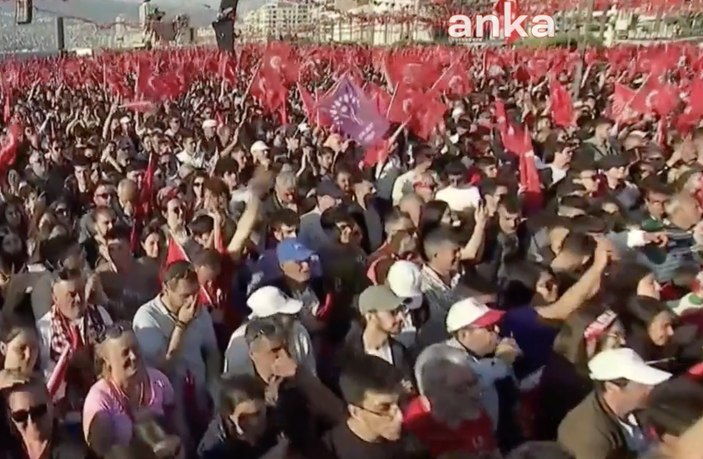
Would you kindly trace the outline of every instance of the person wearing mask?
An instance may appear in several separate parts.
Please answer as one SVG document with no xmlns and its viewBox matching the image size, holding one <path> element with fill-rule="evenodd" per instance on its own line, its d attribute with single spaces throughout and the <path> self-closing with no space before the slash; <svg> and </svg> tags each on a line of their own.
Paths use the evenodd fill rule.
<svg viewBox="0 0 703 459">
<path fill-rule="evenodd" d="M 636 410 L 644 408 L 646 400 L 653 387 L 669 379 L 671 374 L 647 365 L 636 352 L 628 348 L 606 350 L 598 354 L 587 365 L 595 387 L 593 391 L 563 419 L 558 430 L 558 442 L 577 459 L 610 458 L 626 459 L 635 458 L 646 451 L 649 445 L 641 426 L 634 414 Z"/>
<path fill-rule="evenodd" d="M 420 395 L 411 401 L 404 411 L 403 427 L 416 436 L 430 452 L 433 457 L 476 455 L 487 458 L 498 459 L 499 455 L 491 421 L 481 402 L 481 383 L 464 352 L 456 348 L 440 343 L 426 348 L 419 356 L 415 366 L 415 373 Z"/>
<path fill-rule="evenodd" d="M 279 440 L 278 431 L 267 409 L 264 386 L 254 375 L 233 375 L 222 379 L 218 413 L 210 423 L 198 447 L 197 454 L 198 459 L 229 459 L 233 458 L 248 459 L 258 459 L 284 441 Z"/>
<path fill-rule="evenodd" d="M 209 313 L 198 306 L 199 286 L 196 273 L 188 261 L 177 261 L 167 266 L 162 273 L 162 292 L 137 310 L 132 322 L 135 335 L 147 365 L 160 370 L 167 375 L 173 386 L 176 399 L 183 402 L 183 408 L 188 415 L 189 429 L 194 438 L 198 438 L 210 420 L 209 408 L 212 401 L 216 400 L 217 388 L 221 366 L 221 359 L 212 319 Z"/>
<path fill-rule="evenodd" d="M 299 300 L 289 298 L 278 288 L 271 286 L 264 286 L 254 292 L 247 301 L 247 305 L 252 312 L 249 316 L 249 321 L 258 318 L 276 317 L 281 325 L 290 331 L 289 344 L 289 352 L 298 364 L 304 365 L 312 374 L 317 373 L 312 343 L 309 333 L 296 317 L 303 308 L 303 303 Z M 245 338 L 247 323 L 244 323 L 232 334 L 224 354 L 224 374 L 254 373 L 248 354 L 248 349 Z"/>
<path fill-rule="evenodd" d="M 374 355 L 362 354 L 346 361 L 339 380 L 341 393 L 347 405 L 347 418 L 324 435 L 323 440 L 333 459 L 355 459 L 359 458 L 376 459 L 421 459 L 431 457 L 417 441 L 403 432 L 403 415 L 399 405 L 401 396 L 403 375 L 388 362 Z"/>
<path fill-rule="evenodd" d="M 55 412 L 51 399 L 44 380 L 36 376 L 31 376 L 26 379 L 13 385 L 4 391 L 2 395 L 2 401 L 6 409 L 5 413 L 12 428 L 11 436 L 2 438 L 3 447 L 0 456 L 7 459 L 40 459 L 48 457 L 55 459 L 85 459 L 92 457 L 84 443 L 76 438 L 59 422 L 60 418 Z"/>
<path fill-rule="evenodd" d="M 102 306 L 89 303 L 86 298 L 91 287 L 86 285 L 85 277 L 77 270 L 64 269 L 59 271 L 53 285 L 52 293 L 53 303 L 50 311 L 40 318 L 36 323 L 36 328 L 40 337 L 40 359 L 42 370 L 47 381 L 55 379 L 54 386 L 50 388 L 60 414 L 65 417 L 65 422 L 76 423 L 80 422 L 80 411 L 84 400 L 94 380 L 93 361 L 95 346 L 107 327 L 112 326 L 112 318 Z M 63 377 L 56 377 L 56 371 Z M 66 365 L 59 365 L 63 360 Z"/>
<path fill-rule="evenodd" d="M 507 378 L 512 379 L 512 364 L 520 355 L 520 350 L 516 342 L 510 338 L 499 338 L 499 323 L 506 312 L 490 308 L 470 298 L 455 303 L 450 309 L 446 319 L 447 331 L 451 337 L 447 342 L 449 346 L 464 351 L 474 372 L 479 379 L 479 383 L 482 389 L 482 398 L 483 408 L 490 417 L 494 430 L 498 430 L 500 409 L 499 394 L 496 383 Z"/>
<path fill-rule="evenodd" d="M 141 357 L 139 348 L 133 332 L 128 324 L 117 323 L 107 329 L 101 342 L 96 347 L 96 357 L 100 367 L 98 380 L 91 388 L 86 398 L 83 410 L 83 432 L 87 443 L 93 452 L 100 457 L 108 457 L 115 446 L 128 446 L 131 442 L 135 425 L 146 418 L 157 417 L 173 422 L 174 427 L 182 425 L 183 418 L 175 412 L 175 398 L 173 389 L 167 377 L 157 369 L 147 367 Z M 186 431 L 181 431 L 182 436 L 188 435 Z"/>
</svg>

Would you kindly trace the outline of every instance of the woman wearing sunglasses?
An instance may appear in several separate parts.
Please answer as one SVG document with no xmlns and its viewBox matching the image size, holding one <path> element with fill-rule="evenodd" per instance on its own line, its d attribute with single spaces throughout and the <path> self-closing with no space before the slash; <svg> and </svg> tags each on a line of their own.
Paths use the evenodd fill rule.
<svg viewBox="0 0 703 459">
<path fill-rule="evenodd" d="M 136 339 L 129 325 L 118 323 L 107 329 L 103 338 L 96 347 L 96 355 L 100 370 L 100 378 L 91 388 L 86 399 L 83 411 L 83 428 L 86 441 L 94 453 L 100 457 L 104 457 L 129 445 L 132 440 L 135 428 L 142 423 L 153 422 L 154 418 L 174 420 L 174 391 L 167 377 L 158 370 L 147 367 L 142 359 Z"/>
<path fill-rule="evenodd" d="M 41 377 L 31 376 L 23 381 L 16 383 L 3 391 L 3 401 L 6 405 L 11 430 L 8 437 L 3 436 L 0 440 L 2 447 L 0 454 L 9 459 L 83 459 L 89 457 L 88 451 L 83 442 L 77 440 L 60 427 L 54 416 L 53 407 L 44 381 Z"/>
</svg>

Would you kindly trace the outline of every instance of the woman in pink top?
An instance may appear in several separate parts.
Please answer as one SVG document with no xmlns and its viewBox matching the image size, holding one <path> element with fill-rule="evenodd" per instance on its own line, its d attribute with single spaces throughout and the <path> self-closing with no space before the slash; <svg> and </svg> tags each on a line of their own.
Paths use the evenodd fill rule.
<svg viewBox="0 0 703 459">
<path fill-rule="evenodd" d="M 86 441 L 90 447 L 99 457 L 103 457 L 115 447 L 120 448 L 130 445 L 135 424 L 153 418 L 174 419 L 174 391 L 167 377 L 156 369 L 148 368 L 142 360 L 136 339 L 129 325 L 116 324 L 107 330 L 105 337 L 96 348 L 96 354 L 101 365 L 100 379 L 92 386 L 86 398 L 83 413 L 83 428 Z"/>
</svg>

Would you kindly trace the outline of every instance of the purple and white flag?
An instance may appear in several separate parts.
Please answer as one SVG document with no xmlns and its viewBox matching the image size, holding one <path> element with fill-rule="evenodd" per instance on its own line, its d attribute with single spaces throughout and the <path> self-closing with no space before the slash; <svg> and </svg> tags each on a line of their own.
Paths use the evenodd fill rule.
<svg viewBox="0 0 703 459">
<path fill-rule="evenodd" d="M 364 146 L 372 145 L 383 139 L 389 125 L 386 119 L 377 110 L 375 105 L 345 74 L 330 95 L 320 101 L 319 109 L 329 114 L 333 124 L 344 134 Z"/>
</svg>

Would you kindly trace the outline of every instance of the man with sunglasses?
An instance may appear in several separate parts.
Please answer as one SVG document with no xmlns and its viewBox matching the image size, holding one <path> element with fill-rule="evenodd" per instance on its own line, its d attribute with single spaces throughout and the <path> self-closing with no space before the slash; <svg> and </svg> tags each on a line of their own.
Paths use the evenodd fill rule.
<svg viewBox="0 0 703 459">
<path fill-rule="evenodd" d="M 84 443 L 75 436 L 71 436 L 65 430 L 60 428 L 55 416 L 51 400 L 44 381 L 38 377 L 30 377 L 26 381 L 11 387 L 4 394 L 4 401 L 7 407 L 7 413 L 10 421 L 11 436 L 0 438 L 5 457 L 13 459 L 28 458 L 75 459 L 81 459 L 89 457 L 88 449 Z"/>
</svg>

